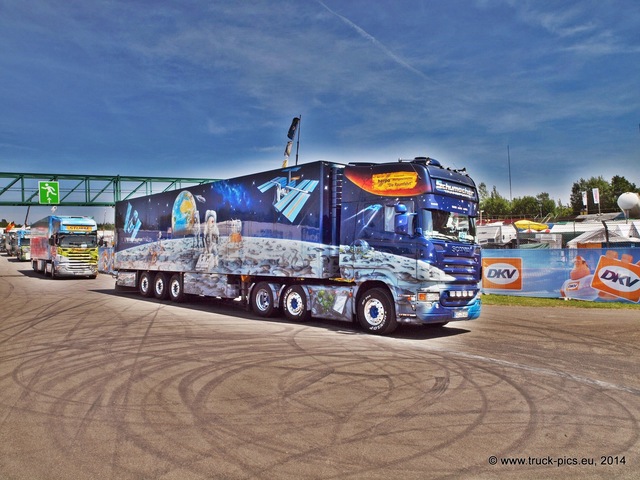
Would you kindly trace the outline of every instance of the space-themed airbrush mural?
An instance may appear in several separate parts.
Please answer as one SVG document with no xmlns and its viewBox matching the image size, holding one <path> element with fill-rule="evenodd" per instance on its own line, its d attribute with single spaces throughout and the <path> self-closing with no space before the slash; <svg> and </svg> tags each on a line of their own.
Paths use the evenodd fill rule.
<svg viewBox="0 0 640 480">
<path fill-rule="evenodd" d="M 373 310 L 388 300 L 394 302 L 394 312 L 406 322 L 427 323 L 476 318 L 480 311 L 477 283 L 479 279 L 479 250 L 475 242 L 474 218 L 477 212 L 477 192 L 473 182 L 467 175 L 424 160 L 414 162 L 344 165 L 320 161 L 118 202 L 116 206 L 116 253 L 114 265 L 118 272 L 117 285 L 139 287 L 146 272 L 181 273 L 185 293 L 236 298 L 241 288 L 263 282 L 259 289 L 277 305 L 279 294 L 286 298 L 287 289 L 295 287 L 303 292 L 293 292 L 307 302 L 314 317 L 351 320 L 362 307 L 356 305 L 359 289 L 380 289 L 371 305 Z M 420 301 L 417 292 L 430 289 L 431 295 Z M 255 293 L 249 293 L 250 301 L 256 303 Z"/>
<path fill-rule="evenodd" d="M 143 270 L 147 269 L 180 272 L 190 271 L 244 275 L 268 275 L 323 278 L 336 273 L 330 264 L 337 251 L 323 235 L 323 222 L 328 219 L 326 200 L 319 193 L 326 175 L 323 162 L 293 167 L 274 172 L 215 182 L 178 191 L 171 191 L 118 203 L 116 209 L 116 227 L 118 231 L 118 241 L 116 247 L 116 263 L 119 269 Z"/>
</svg>

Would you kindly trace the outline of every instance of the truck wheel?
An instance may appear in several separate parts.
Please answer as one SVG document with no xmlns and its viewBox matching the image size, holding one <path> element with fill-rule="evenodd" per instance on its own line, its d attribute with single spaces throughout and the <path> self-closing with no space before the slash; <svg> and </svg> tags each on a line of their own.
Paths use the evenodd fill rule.
<svg viewBox="0 0 640 480">
<path fill-rule="evenodd" d="M 307 308 L 307 297 L 302 287 L 298 285 L 291 285 L 286 288 L 282 297 L 282 307 L 285 317 L 291 321 L 302 322 L 309 320 L 310 316 L 310 312 Z"/>
<path fill-rule="evenodd" d="M 184 301 L 185 297 L 182 280 L 180 274 L 174 274 L 171 278 L 169 284 L 168 292 L 170 300 L 174 302 L 180 303 Z"/>
<path fill-rule="evenodd" d="M 369 333 L 382 335 L 391 333 L 396 329 L 397 325 L 393 304 L 389 294 L 385 289 L 379 288 L 372 288 L 363 294 L 358 304 L 357 313 L 358 320 L 363 329 Z"/>
<path fill-rule="evenodd" d="M 162 300 L 167 298 L 169 289 L 168 288 L 168 284 L 164 273 L 158 272 L 155 276 L 153 286 L 153 293 L 156 298 Z"/>
<path fill-rule="evenodd" d="M 153 294 L 152 283 L 152 278 L 150 272 L 143 272 L 140 277 L 139 284 L 139 292 L 142 296 L 147 297 L 151 297 Z"/>
<path fill-rule="evenodd" d="M 262 317 L 270 317 L 274 314 L 275 308 L 275 301 L 273 293 L 267 282 L 260 282 L 253 287 L 251 294 L 250 302 L 252 311 Z"/>
</svg>

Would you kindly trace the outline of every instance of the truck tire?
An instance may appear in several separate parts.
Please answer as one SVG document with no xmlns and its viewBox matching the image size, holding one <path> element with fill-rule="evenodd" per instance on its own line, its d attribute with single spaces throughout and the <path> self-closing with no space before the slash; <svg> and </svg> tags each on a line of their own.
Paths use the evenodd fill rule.
<svg viewBox="0 0 640 480">
<path fill-rule="evenodd" d="M 162 300 L 167 299 L 169 290 L 166 275 L 163 273 L 159 272 L 154 276 L 153 289 L 153 293 L 156 298 Z"/>
<path fill-rule="evenodd" d="M 173 274 L 169 282 L 168 294 L 171 301 L 178 303 L 184 302 L 185 298 L 185 292 L 184 294 L 182 279 L 180 274 Z"/>
<path fill-rule="evenodd" d="M 139 283 L 138 288 L 139 286 L 139 293 L 144 297 L 151 297 L 153 294 L 153 282 L 152 277 L 150 272 L 143 272 L 140 276 Z"/>
<path fill-rule="evenodd" d="M 252 311 L 261 317 L 267 318 L 272 316 L 275 312 L 275 299 L 272 290 L 267 282 L 260 282 L 254 286 L 251 292 L 250 304 Z"/>
<path fill-rule="evenodd" d="M 285 317 L 289 320 L 297 322 L 304 322 L 310 319 L 310 312 L 307 308 L 307 297 L 303 288 L 299 285 L 291 285 L 286 287 L 282 296 L 282 308 Z"/>
<path fill-rule="evenodd" d="M 381 335 L 392 333 L 397 327 L 397 322 L 392 300 L 387 290 L 382 288 L 372 288 L 363 294 L 358 302 L 357 315 L 358 320 L 362 328 L 369 333 Z"/>
</svg>

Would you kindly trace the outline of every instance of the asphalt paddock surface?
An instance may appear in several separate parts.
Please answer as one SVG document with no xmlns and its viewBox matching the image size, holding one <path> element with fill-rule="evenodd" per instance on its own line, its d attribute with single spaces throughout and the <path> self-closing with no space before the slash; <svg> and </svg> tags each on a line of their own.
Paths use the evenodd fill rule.
<svg viewBox="0 0 640 480">
<path fill-rule="evenodd" d="M 306 479 L 545 478 L 640 478 L 640 311 L 485 307 L 480 320 L 456 323 L 441 329 L 401 328 L 390 337 L 370 336 L 351 325 L 316 321 L 298 325 L 276 319 L 264 320 L 233 306 L 200 299 L 186 305 L 142 299 L 134 293 L 115 291 L 113 278 L 53 280 L 31 272 L 29 263 L 20 263 L 1 254 L 0 265 L 0 479 Z"/>
</svg>

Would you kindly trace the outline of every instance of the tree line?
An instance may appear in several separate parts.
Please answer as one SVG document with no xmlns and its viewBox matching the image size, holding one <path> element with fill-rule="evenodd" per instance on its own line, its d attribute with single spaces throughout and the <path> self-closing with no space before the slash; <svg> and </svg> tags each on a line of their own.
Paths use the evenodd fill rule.
<svg viewBox="0 0 640 480">
<path fill-rule="evenodd" d="M 568 205 L 563 205 L 559 199 L 556 203 L 547 193 L 543 192 L 535 196 L 527 196 L 515 198 L 511 201 L 501 196 L 495 187 L 489 192 L 485 183 L 479 183 L 478 188 L 480 199 L 480 207 L 483 219 L 525 218 L 541 220 L 548 217 L 555 219 L 570 218 L 586 212 L 591 213 L 597 213 L 620 212 L 616 199 L 623 193 L 628 192 L 640 193 L 640 189 L 633 183 L 621 176 L 615 175 L 609 182 L 601 176 L 585 179 L 581 178 L 573 183 Z M 594 202 L 593 188 L 598 188 L 600 204 L 599 208 Z M 583 192 L 587 192 L 587 207 L 583 207 Z"/>
</svg>

